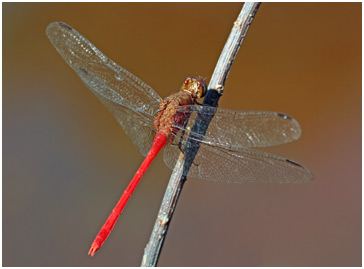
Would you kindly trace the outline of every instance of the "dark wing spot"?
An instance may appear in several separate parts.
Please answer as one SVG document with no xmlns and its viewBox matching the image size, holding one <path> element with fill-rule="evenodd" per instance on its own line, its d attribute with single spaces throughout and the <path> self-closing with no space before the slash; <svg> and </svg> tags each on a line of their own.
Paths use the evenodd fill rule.
<svg viewBox="0 0 364 269">
<path fill-rule="evenodd" d="M 86 74 L 88 74 L 88 71 L 82 67 L 79 67 L 78 70 Z"/>
<path fill-rule="evenodd" d="M 300 167 L 303 168 L 305 168 L 303 166 L 296 162 L 288 159 L 286 159 L 286 163 L 287 162 Z"/>
<path fill-rule="evenodd" d="M 63 27 L 69 29 L 67 30 L 72 30 L 72 27 L 71 27 L 65 23 L 61 22 L 58 22 L 59 25 Z"/>
<path fill-rule="evenodd" d="M 282 113 L 277 113 L 278 116 L 283 118 L 286 119 L 292 120 L 292 116 L 291 118 L 289 115 Z"/>
</svg>

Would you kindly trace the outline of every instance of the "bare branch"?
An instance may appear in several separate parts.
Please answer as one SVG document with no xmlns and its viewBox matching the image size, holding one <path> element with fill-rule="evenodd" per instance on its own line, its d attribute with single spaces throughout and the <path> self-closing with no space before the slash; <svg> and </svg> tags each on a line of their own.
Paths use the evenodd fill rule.
<svg viewBox="0 0 364 269">
<path fill-rule="evenodd" d="M 179 160 L 177 162 L 172 174 L 163 199 L 150 239 L 145 249 L 141 266 L 145 266 L 149 267 L 156 266 L 165 237 L 175 208 L 182 189 L 186 179 L 186 175 L 198 150 L 199 146 L 195 141 L 189 140 L 185 148 L 184 154 L 181 153 Z M 225 82 L 237 53 L 251 23 L 260 5 L 260 2 L 247 2 L 244 5 L 237 19 L 234 23 L 232 30 L 224 47 L 214 71 L 209 84 L 207 94 L 202 103 L 211 106 L 217 106 L 218 101 L 223 92 Z M 192 130 L 200 134 L 205 134 L 209 124 L 212 119 L 213 115 L 209 118 L 197 117 Z"/>
</svg>

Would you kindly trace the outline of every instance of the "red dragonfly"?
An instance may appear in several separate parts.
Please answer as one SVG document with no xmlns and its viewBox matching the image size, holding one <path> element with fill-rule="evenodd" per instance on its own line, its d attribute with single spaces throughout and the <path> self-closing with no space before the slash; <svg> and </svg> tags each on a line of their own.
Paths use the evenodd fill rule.
<svg viewBox="0 0 364 269">
<path fill-rule="evenodd" d="M 146 157 L 92 244 L 89 253 L 92 257 L 105 241 L 113 228 L 125 205 L 152 161 L 164 145 L 164 161 L 169 168 L 173 169 L 179 156 L 190 138 L 199 143 L 199 148 L 189 170 L 185 172 L 185 176 L 211 181 L 240 183 L 245 182 L 261 182 L 294 183 L 308 182 L 313 179 L 312 172 L 295 162 L 285 158 L 250 148 L 272 146 L 292 141 L 298 139 L 302 133 L 297 121 L 288 115 L 276 112 L 256 111 L 235 111 L 224 109 L 204 106 L 202 110 L 196 99 L 204 96 L 207 87 L 205 81 L 199 77 L 187 77 L 179 92 L 163 99 L 149 86 L 141 80 L 108 58 L 89 41 L 70 26 L 61 22 L 55 22 L 48 25 L 46 32 L 49 39 L 63 58 L 76 72 L 85 84 L 112 113 L 140 152 Z M 195 122 L 196 117 L 202 113 L 208 116 L 214 115 L 204 136 L 193 132 L 191 128 Z"/>
</svg>

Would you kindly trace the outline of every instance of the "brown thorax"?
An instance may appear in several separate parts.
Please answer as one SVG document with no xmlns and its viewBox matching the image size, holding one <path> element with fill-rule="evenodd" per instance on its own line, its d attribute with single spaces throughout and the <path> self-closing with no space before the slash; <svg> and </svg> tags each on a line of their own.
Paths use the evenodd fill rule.
<svg viewBox="0 0 364 269">
<path fill-rule="evenodd" d="M 203 97 L 206 93 L 207 89 L 206 82 L 200 77 L 189 76 L 185 80 L 179 92 L 173 94 L 166 98 L 160 103 L 158 113 L 155 118 L 154 125 L 158 131 L 162 131 L 169 138 L 174 130 L 173 126 L 175 125 L 176 121 L 178 121 L 178 125 L 182 124 L 185 119 L 182 115 L 184 111 L 181 111 L 180 106 L 189 105 L 195 104 L 197 98 Z"/>
</svg>

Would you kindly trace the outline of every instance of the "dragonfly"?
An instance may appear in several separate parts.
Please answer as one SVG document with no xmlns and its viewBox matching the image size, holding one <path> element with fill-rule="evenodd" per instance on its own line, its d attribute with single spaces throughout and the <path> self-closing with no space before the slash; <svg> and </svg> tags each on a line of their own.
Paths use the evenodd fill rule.
<svg viewBox="0 0 364 269">
<path fill-rule="evenodd" d="M 205 95 L 207 88 L 206 82 L 200 77 L 189 76 L 185 79 L 179 92 L 163 99 L 148 85 L 140 79 L 110 59 L 79 33 L 70 26 L 62 22 L 53 22 L 47 26 L 46 33 L 50 41 L 69 66 L 74 70 L 85 84 L 107 108 L 111 112 L 142 155 L 146 157 L 93 242 L 88 254 L 93 256 L 106 240 L 128 201 L 142 177 L 157 154 L 164 146 L 164 161 L 168 168 L 173 169 L 181 153 L 183 153 L 190 138 L 197 143 L 198 149 L 188 170 L 184 171 L 184 176 L 201 179 L 209 181 L 239 183 L 249 182 L 266 183 L 301 183 L 313 180 L 313 174 L 306 168 L 294 161 L 269 153 L 257 150 L 252 148 L 273 146 L 293 141 L 299 138 L 301 134 L 301 129 L 299 123 L 289 115 L 280 112 L 258 111 L 237 111 L 200 105 L 197 100 Z M 194 132 L 192 127 L 200 115 L 212 118 L 204 135 Z"/>
</svg>

